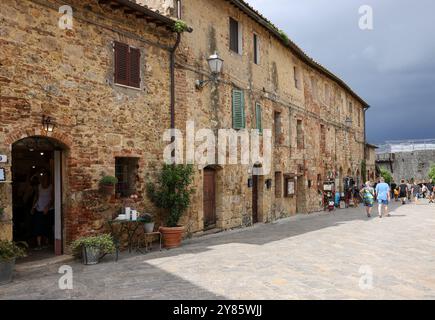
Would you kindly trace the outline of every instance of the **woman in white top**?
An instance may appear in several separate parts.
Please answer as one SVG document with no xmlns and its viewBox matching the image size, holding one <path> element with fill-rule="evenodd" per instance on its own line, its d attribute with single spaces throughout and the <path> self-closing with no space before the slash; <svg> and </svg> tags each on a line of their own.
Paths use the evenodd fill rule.
<svg viewBox="0 0 435 320">
<path fill-rule="evenodd" d="M 40 183 L 38 187 L 34 203 L 32 210 L 32 228 L 33 234 L 36 238 L 37 244 L 37 250 L 42 249 L 42 241 L 44 237 L 46 243 L 48 242 L 50 225 L 49 227 L 49 214 L 53 207 L 54 199 L 53 188 L 52 186 L 49 172 L 44 172 L 40 177 Z"/>
</svg>

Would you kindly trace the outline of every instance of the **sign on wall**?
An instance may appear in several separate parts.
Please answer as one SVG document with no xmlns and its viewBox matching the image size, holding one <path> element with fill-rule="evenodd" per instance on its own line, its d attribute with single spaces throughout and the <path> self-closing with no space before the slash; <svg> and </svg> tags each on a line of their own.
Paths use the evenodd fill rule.
<svg viewBox="0 0 435 320">
<path fill-rule="evenodd" d="M 5 169 L 4 168 L 0 168 L 0 182 L 4 181 L 2 182 L 6 181 Z"/>
<path fill-rule="evenodd" d="M 287 194 L 290 195 L 294 195 L 295 193 L 295 182 L 292 180 L 288 180 L 287 183 Z"/>
<path fill-rule="evenodd" d="M 7 156 L 5 155 L 0 155 L 0 163 L 7 163 Z"/>
</svg>

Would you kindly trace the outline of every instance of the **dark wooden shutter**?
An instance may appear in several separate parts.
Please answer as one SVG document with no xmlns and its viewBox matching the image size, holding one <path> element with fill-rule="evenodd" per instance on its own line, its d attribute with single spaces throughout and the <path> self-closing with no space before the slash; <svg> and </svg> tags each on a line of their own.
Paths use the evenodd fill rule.
<svg viewBox="0 0 435 320">
<path fill-rule="evenodd" d="M 129 63 L 130 61 L 129 68 L 129 86 L 133 87 L 140 88 L 140 50 L 135 48 L 130 48 L 130 52 Z"/>
<path fill-rule="evenodd" d="M 114 43 L 115 59 L 115 70 L 114 74 L 115 82 L 116 83 L 124 85 L 129 85 L 129 72 L 128 68 L 129 64 L 129 45 L 117 42 L 116 42 Z"/>
<path fill-rule="evenodd" d="M 239 31 L 238 22 L 235 20 L 231 18 L 230 19 L 230 49 L 235 52 L 238 53 L 239 53 L 239 38 L 238 40 L 239 35 Z"/>
<path fill-rule="evenodd" d="M 232 103 L 233 111 L 233 128 L 236 129 L 241 129 L 245 128 L 245 122 L 244 101 L 244 96 L 243 91 L 235 89 L 233 91 L 233 99 Z"/>
</svg>

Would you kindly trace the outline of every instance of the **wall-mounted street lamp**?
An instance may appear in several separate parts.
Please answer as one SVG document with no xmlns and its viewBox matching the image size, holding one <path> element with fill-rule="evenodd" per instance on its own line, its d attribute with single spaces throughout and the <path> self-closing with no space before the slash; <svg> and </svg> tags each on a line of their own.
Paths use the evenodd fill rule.
<svg viewBox="0 0 435 320">
<path fill-rule="evenodd" d="M 53 132 L 56 125 L 53 118 L 44 115 L 42 119 L 42 123 L 44 131 L 47 132 Z"/>
<path fill-rule="evenodd" d="M 220 58 L 216 52 L 207 59 L 208 65 L 212 75 L 211 75 L 210 79 L 206 80 L 196 80 L 196 84 L 195 82 L 197 88 L 200 89 L 204 88 L 209 82 L 216 82 L 220 79 L 218 77 L 222 70 L 224 60 Z"/>
</svg>

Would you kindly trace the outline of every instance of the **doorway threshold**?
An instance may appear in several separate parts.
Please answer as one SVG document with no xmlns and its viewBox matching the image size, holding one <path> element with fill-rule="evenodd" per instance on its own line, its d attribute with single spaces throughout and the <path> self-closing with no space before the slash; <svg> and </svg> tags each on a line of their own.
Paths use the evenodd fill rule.
<svg viewBox="0 0 435 320">
<path fill-rule="evenodd" d="M 56 256 L 48 258 L 37 260 L 26 262 L 20 262 L 18 259 L 16 264 L 15 269 L 18 272 L 22 272 L 40 268 L 42 268 L 58 264 L 61 264 L 73 261 L 74 260 L 74 256 L 70 255 L 59 255 L 61 256 Z"/>
</svg>

